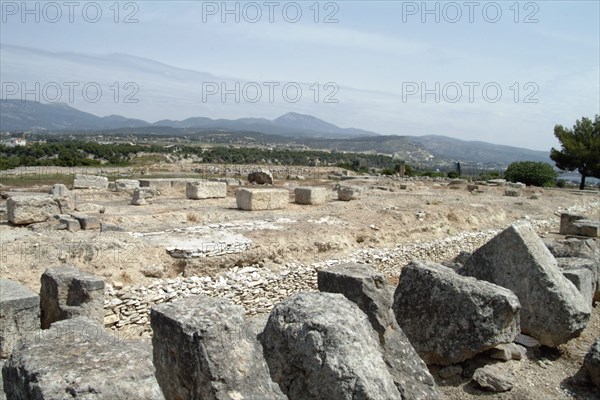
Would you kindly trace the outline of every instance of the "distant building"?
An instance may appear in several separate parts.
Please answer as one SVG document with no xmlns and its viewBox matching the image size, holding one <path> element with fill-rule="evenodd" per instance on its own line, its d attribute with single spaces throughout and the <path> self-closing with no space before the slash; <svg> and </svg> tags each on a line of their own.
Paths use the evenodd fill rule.
<svg viewBox="0 0 600 400">
<path fill-rule="evenodd" d="M 7 139 L 0 140 L 0 144 L 9 147 L 26 146 L 26 139 L 22 138 L 11 138 Z"/>
</svg>

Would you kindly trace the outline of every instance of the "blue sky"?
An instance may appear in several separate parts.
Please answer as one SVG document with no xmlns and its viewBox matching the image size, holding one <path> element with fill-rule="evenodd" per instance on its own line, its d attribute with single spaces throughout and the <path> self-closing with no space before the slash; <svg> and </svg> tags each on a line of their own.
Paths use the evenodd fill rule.
<svg viewBox="0 0 600 400">
<path fill-rule="evenodd" d="M 77 2 L 71 11 L 60 1 L 49 7 L 46 2 L 29 2 L 27 14 L 19 2 L 2 1 L 1 52 L 2 97 L 23 98 L 22 85 L 37 92 L 40 100 L 65 101 L 75 107 L 99 115 L 119 114 L 151 121 L 201 116 L 217 118 L 263 117 L 274 118 L 290 110 L 310 114 L 344 127 L 355 127 L 387 134 L 412 135 L 437 134 L 545 150 L 557 144 L 552 134 L 555 123 L 571 126 L 576 119 L 600 113 L 600 10 L 599 1 L 477 2 L 375 2 L 353 1 L 323 2 L 230 2 L 225 6 L 234 12 L 226 14 L 222 2 L 159 1 L 115 2 Z M 65 82 L 80 82 L 71 100 L 64 91 L 57 97 L 41 90 L 49 81 L 64 87 Z M 98 102 L 89 101 L 78 89 L 91 82 L 104 89 Z M 266 82 L 273 82 L 273 102 L 268 100 Z M 222 85 L 239 94 L 222 97 Z M 292 96 L 282 93 L 285 84 L 291 84 Z M 123 101 L 128 93 L 137 103 Z M 256 85 L 263 92 L 257 100 Z M 299 86 L 302 95 L 293 96 Z"/>
</svg>

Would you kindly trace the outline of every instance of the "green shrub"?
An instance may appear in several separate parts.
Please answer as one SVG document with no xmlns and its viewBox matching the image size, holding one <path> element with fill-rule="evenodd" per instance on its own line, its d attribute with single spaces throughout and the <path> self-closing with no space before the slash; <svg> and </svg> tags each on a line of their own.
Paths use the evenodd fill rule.
<svg viewBox="0 0 600 400">
<path fill-rule="evenodd" d="M 566 180 L 562 179 L 558 179 L 556 182 L 556 187 L 561 188 L 567 187 Z"/>
<path fill-rule="evenodd" d="M 459 178 L 460 176 L 458 172 L 454 171 L 449 171 L 447 174 L 448 178 L 453 179 Z"/>
<path fill-rule="evenodd" d="M 524 161 L 520 162 L 514 162 L 509 165 L 504 175 L 506 180 L 513 182 L 521 182 L 527 185 L 540 186 L 552 186 L 555 184 L 558 174 L 551 165 L 543 162 Z"/>
</svg>

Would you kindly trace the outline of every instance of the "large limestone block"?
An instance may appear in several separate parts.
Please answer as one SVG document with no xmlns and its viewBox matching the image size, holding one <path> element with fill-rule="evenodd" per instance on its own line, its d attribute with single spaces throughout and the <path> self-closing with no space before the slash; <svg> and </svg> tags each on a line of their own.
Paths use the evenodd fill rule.
<svg viewBox="0 0 600 400">
<path fill-rule="evenodd" d="M 326 204 L 328 197 L 328 192 L 326 188 L 322 187 L 299 187 L 294 189 L 295 203 L 299 204 L 308 205 L 315 205 Z"/>
<path fill-rule="evenodd" d="M 420 356 L 428 364 L 448 365 L 466 360 L 499 344 L 512 342 L 519 332 L 519 313 L 521 306 L 517 298 L 511 291 L 490 283 L 459 275 L 451 269 L 435 263 L 414 261 L 402 268 L 399 283 L 394 295 L 393 309 L 398 323 Z"/>
<path fill-rule="evenodd" d="M 377 333 L 387 367 L 395 383 L 403 398 L 412 399 L 439 399 L 440 395 L 434 380 L 424 363 L 414 349 L 396 321 L 391 308 L 393 293 L 384 276 L 376 272 L 367 265 L 351 263 L 337 265 L 318 271 L 318 287 L 320 291 L 325 292 L 342 294 L 349 300 L 355 303 L 367 316 L 373 328 Z"/>
<path fill-rule="evenodd" d="M 16 196 L 8 198 L 7 203 L 7 208 L 8 220 L 15 225 L 22 225 L 41 222 L 44 222 L 52 218 L 53 216 L 61 213 L 58 203 L 51 196 Z"/>
<path fill-rule="evenodd" d="M 236 191 L 236 202 L 239 209 L 250 211 L 268 210 L 281 209 L 286 208 L 289 201 L 289 192 L 284 189 L 264 189 L 242 188 L 238 188 Z"/>
<path fill-rule="evenodd" d="M 224 300 L 201 296 L 193 296 L 174 302 L 159 305 L 151 309 L 151 323 L 154 334 L 153 339 L 153 356 L 157 379 L 167 400 L 188 399 L 285 399 L 280 389 L 271 379 L 268 368 L 262 354 L 262 349 L 251 329 L 246 324 L 243 308 L 229 303 Z"/>
<path fill-rule="evenodd" d="M 40 300 L 39 295 L 18 283 L 7 279 L 0 279 L 0 358 L 6 358 L 11 352 L 16 343 L 23 337 L 30 335 L 39 330 L 40 324 Z"/>
<path fill-rule="evenodd" d="M 556 260 L 559 268 L 564 274 L 567 271 L 582 269 L 586 269 L 590 271 L 591 275 L 593 290 L 593 299 L 600 300 L 600 259 L 595 260 L 591 259 L 574 257 L 557 257 Z"/>
<path fill-rule="evenodd" d="M 358 306 L 339 294 L 310 292 L 297 294 L 276 305 L 270 315 L 266 326 L 259 338 L 263 346 L 265 356 L 273 378 L 279 385 L 290 400 L 371 399 L 401 399 L 401 395 L 397 389 L 383 359 L 377 336 L 367 318 Z"/>
<path fill-rule="evenodd" d="M 73 188 L 76 189 L 108 189 L 109 182 L 107 177 L 92 175 L 76 174 L 74 179 Z"/>
<path fill-rule="evenodd" d="M 80 316 L 87 317 L 102 324 L 104 316 L 104 281 L 100 278 L 72 267 L 65 266 L 47 268 L 41 278 L 40 302 L 41 310 L 41 329 L 48 329 L 53 322 Z"/>
<path fill-rule="evenodd" d="M 36 335 L 19 343 L 2 369 L 5 390 L 8 400 L 46 400 L 69 399 L 102 400 L 128 400 L 133 399 L 160 400 L 164 399 L 155 377 L 150 346 L 133 340 L 120 340 L 104 332 L 102 325 L 83 317 L 53 323 L 49 330 L 38 331 Z"/>
<path fill-rule="evenodd" d="M 186 197 L 189 199 L 198 199 L 221 198 L 225 198 L 227 194 L 227 184 L 224 182 L 199 181 L 197 182 L 186 182 Z"/>
<path fill-rule="evenodd" d="M 529 224 L 511 225 L 473 253 L 460 272 L 496 284 L 511 290 L 517 295 L 523 307 L 521 314 L 521 326 L 522 332 L 533 337 L 546 346 L 555 347 L 579 335 L 586 325 L 590 316 L 590 309 L 577 289 L 561 272 L 555 259 Z"/>
</svg>

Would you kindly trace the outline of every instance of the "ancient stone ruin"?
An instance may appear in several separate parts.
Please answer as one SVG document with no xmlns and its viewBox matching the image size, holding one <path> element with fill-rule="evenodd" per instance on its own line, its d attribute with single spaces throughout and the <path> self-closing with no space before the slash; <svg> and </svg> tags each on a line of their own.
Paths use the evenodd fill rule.
<svg viewBox="0 0 600 400">
<path fill-rule="evenodd" d="M 237 207 L 242 210 L 250 211 L 273 210 L 286 208 L 289 202 L 289 192 L 284 189 L 264 189 L 242 188 L 238 188 L 236 191 L 236 199 Z"/>
<path fill-rule="evenodd" d="M 227 184 L 224 182 L 219 182 L 202 181 L 198 182 L 186 182 L 186 197 L 189 199 L 198 199 L 221 198 L 225 198 L 227 194 Z"/>
<path fill-rule="evenodd" d="M 110 399 L 319 399 L 441 399 L 441 393 L 428 366 L 442 379 L 465 373 L 481 388 L 493 392 L 512 391 L 515 377 L 497 361 L 518 360 L 526 357 L 526 350 L 515 342 L 555 347 L 578 335 L 588 322 L 598 271 L 597 242 L 560 240 L 544 244 L 529 225 L 520 224 L 507 227 L 472 254 L 464 253 L 455 259 L 456 270 L 434 263 L 415 260 L 403 266 L 397 285 L 391 286 L 385 277 L 366 264 L 340 263 L 321 268 L 315 272 L 319 291 L 295 293 L 276 304 L 271 312 L 248 320 L 243 309 L 227 300 L 189 292 L 184 298 L 169 294 L 154 305 L 131 303 L 140 311 L 136 322 L 151 323 L 152 342 L 124 337 L 104 327 L 118 325 L 105 298 L 103 279 L 67 266 L 47 268 L 41 278 L 40 296 L 15 282 L 0 279 L 0 358 L 6 359 L 2 370 L 3 386 L 7 399 L 55 399 L 59 398 Z M 582 359 L 582 370 L 593 384 L 600 385 L 600 337 Z M 272 201 L 268 196 L 252 198 L 253 193 L 273 193 L 273 189 L 238 189 L 247 192 L 256 203 Z M 466 362 L 478 356 L 478 366 L 467 372 L 455 363 Z M 123 303 L 133 300 L 123 296 L 116 301 Z M 289 201 L 288 190 L 281 198 Z"/>
<path fill-rule="evenodd" d="M 322 187 L 298 187 L 294 189 L 294 198 L 295 203 L 299 204 L 308 205 L 318 205 L 325 204 L 328 199 L 328 192 L 326 188 Z"/>
</svg>

